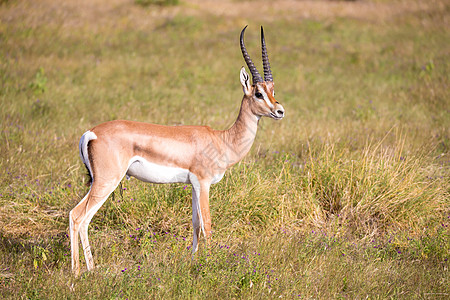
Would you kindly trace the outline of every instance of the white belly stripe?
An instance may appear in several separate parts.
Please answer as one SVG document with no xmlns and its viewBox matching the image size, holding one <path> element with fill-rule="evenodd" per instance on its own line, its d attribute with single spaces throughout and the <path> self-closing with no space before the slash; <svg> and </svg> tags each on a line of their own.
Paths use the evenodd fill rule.
<svg viewBox="0 0 450 300">
<path fill-rule="evenodd" d="M 190 183 L 189 176 L 189 170 L 181 168 L 173 167 L 169 167 L 149 162 L 145 159 L 139 156 L 135 156 L 130 160 L 128 170 L 126 175 L 135 177 L 140 180 L 145 182 L 156 183 Z"/>
</svg>

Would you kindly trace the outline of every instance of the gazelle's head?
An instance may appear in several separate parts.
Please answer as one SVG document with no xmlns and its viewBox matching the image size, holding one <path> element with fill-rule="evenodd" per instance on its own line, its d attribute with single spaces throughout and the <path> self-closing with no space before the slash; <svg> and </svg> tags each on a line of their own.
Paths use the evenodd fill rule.
<svg viewBox="0 0 450 300">
<path fill-rule="evenodd" d="M 241 68 L 240 75 L 240 79 L 246 99 L 247 97 L 251 102 L 252 111 L 257 117 L 265 116 L 270 117 L 276 120 L 280 120 L 284 117 L 285 113 L 283 106 L 278 102 L 276 100 L 274 96 L 274 84 L 270 67 L 264 36 L 263 28 L 261 25 L 261 35 L 262 57 L 264 73 L 264 81 L 259 73 L 246 50 L 244 43 L 244 33 L 247 26 L 242 31 L 240 37 L 240 45 L 244 59 L 251 73 L 253 83 L 250 85 L 250 79 L 244 67 Z"/>
</svg>

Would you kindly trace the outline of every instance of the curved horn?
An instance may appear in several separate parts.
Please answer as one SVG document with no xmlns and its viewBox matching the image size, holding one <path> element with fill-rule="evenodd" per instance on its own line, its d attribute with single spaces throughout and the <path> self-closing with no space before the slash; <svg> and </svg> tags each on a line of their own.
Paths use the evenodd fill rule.
<svg viewBox="0 0 450 300">
<path fill-rule="evenodd" d="M 269 60 L 266 48 L 266 43 L 265 43 L 263 27 L 261 25 L 261 41 L 262 53 L 262 57 L 264 72 L 264 80 L 267 81 L 273 82 L 273 79 L 270 67 Z"/>
<path fill-rule="evenodd" d="M 244 42 L 244 33 L 248 25 L 244 27 L 245 28 L 241 31 L 240 40 L 240 45 L 243 56 L 246 63 L 252 75 L 253 83 L 262 82 L 263 82 L 263 80 L 252 61 L 245 47 Z"/>
</svg>

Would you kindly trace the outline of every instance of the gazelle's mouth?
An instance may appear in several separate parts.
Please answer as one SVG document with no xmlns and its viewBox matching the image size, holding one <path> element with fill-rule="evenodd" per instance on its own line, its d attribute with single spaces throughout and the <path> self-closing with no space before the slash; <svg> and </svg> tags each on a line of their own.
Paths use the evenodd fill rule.
<svg viewBox="0 0 450 300">
<path fill-rule="evenodd" d="M 279 116 L 274 113 L 270 113 L 270 115 L 269 113 L 270 117 L 276 120 L 280 120 L 284 117 L 284 113 L 282 116 Z"/>
</svg>

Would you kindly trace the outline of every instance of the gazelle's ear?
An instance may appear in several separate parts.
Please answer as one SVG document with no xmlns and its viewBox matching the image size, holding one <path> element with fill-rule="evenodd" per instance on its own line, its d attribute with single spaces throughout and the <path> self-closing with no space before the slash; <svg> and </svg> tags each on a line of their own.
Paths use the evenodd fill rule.
<svg viewBox="0 0 450 300">
<path fill-rule="evenodd" d="M 252 93 L 250 81 L 250 78 L 246 71 L 244 67 L 242 67 L 240 73 L 240 81 L 243 87 L 243 91 L 245 95 L 250 96 Z"/>
</svg>

